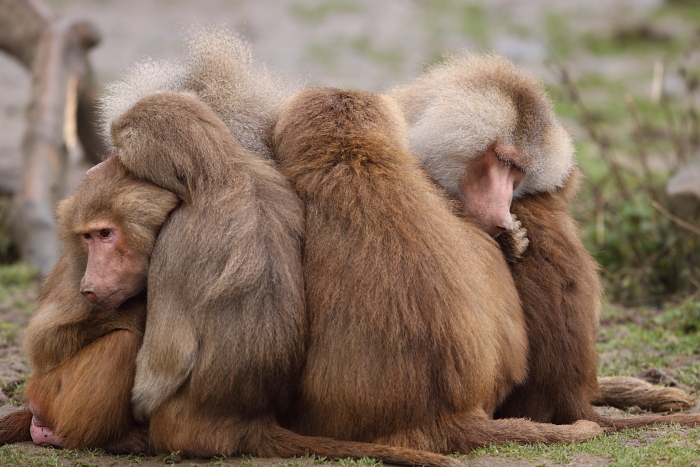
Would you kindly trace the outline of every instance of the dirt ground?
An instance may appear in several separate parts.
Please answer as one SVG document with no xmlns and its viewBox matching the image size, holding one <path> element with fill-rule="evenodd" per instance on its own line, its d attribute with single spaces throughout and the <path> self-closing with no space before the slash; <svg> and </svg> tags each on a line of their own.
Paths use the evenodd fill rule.
<svg viewBox="0 0 700 467">
<path fill-rule="evenodd" d="M 222 23 L 246 36 L 258 57 L 285 78 L 304 85 L 323 85 L 381 91 L 403 82 L 418 73 L 423 65 L 437 59 L 442 53 L 463 50 L 497 50 L 546 80 L 552 78 L 545 62 L 554 45 L 549 40 L 551 29 L 562 19 L 561 27 L 570 28 L 572 40 L 588 31 L 609 29 L 625 22 L 640 21 L 663 2 L 659 0 L 603 0 L 584 2 L 576 0 L 483 0 L 466 3 L 459 0 L 381 0 L 109 0 L 53 0 L 45 2 L 65 19 L 89 19 L 102 32 L 103 40 L 90 56 L 99 79 L 103 84 L 116 79 L 135 62 L 146 57 L 165 59 L 177 56 L 184 31 L 193 23 Z M 17 63 L 0 54 L 0 192 L 16 190 L 19 179 L 21 161 L 19 157 L 31 77 Z M 176 463 L 186 465 L 251 465 L 251 459 L 214 460 L 183 460 L 176 457 L 139 458 L 62 453 L 24 443 L 0 449 L 0 465 L 12 465 L 12 454 L 20 451 L 35 458 L 33 465 L 135 465 L 152 466 Z M 20 346 L 21 330 L 15 339 L 0 345 L 0 404 L 0 416 L 13 408 L 9 400 L 17 397 L 16 388 L 29 371 Z M 616 77 L 626 74 L 645 73 L 650 69 L 649 61 L 613 59 L 573 54 L 566 63 L 575 72 L 594 70 Z M 21 328 L 26 325 L 36 290 L 11 295 L 0 302 L 0 319 Z M 536 463 L 515 459 L 490 457 L 464 460 L 464 465 L 517 466 L 550 465 L 555 461 L 545 460 Z M 254 466 L 311 465 L 313 460 L 255 459 Z M 606 465 L 609 461 L 596 455 L 576 455 L 570 465 L 581 466 Z"/>
</svg>

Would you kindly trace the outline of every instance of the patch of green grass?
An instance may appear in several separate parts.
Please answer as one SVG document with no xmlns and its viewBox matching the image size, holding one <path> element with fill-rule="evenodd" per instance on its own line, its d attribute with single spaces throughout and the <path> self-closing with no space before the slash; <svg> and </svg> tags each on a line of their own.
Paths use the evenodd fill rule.
<svg viewBox="0 0 700 467">
<path fill-rule="evenodd" d="M 615 352 L 615 359 L 604 359 L 598 374 L 605 376 L 625 374 L 634 374 L 646 368 L 672 368 L 674 377 L 684 384 L 700 389 L 700 334 L 696 331 L 698 324 L 697 315 L 700 311 L 700 300 L 692 300 L 679 305 L 669 305 L 665 310 L 641 309 L 634 311 L 642 318 L 635 322 L 627 323 L 623 326 L 604 327 L 599 331 L 597 347 L 600 353 Z M 603 322 L 618 320 L 620 315 L 618 310 L 614 307 L 604 310 Z"/>
<path fill-rule="evenodd" d="M 11 308 L 15 308 L 23 310 L 26 315 L 30 315 L 34 307 L 33 300 L 28 298 L 27 296 L 33 288 L 38 272 L 35 267 L 22 263 L 17 263 L 9 265 L 0 265 L 0 303 Z M 10 341 L 5 339 L 14 339 L 17 332 L 13 325 L 0 321 L 0 340 L 4 338 L 6 343 Z"/>
<path fill-rule="evenodd" d="M 14 445 L 5 445 L 0 448 L 0 466 L 18 466 L 37 467 L 50 466 L 73 465 L 73 461 L 69 464 L 65 461 L 72 461 L 76 460 L 76 451 L 69 451 L 50 449 L 30 450 Z"/>
<path fill-rule="evenodd" d="M 378 466 L 382 465 L 382 462 L 373 458 L 364 457 L 360 459 L 339 459 L 338 464 L 342 466 Z"/>
<path fill-rule="evenodd" d="M 700 329 L 700 300 L 689 300 L 681 304 L 670 306 L 666 311 L 655 318 L 654 322 L 662 326 L 667 329 L 673 329 L 681 331 L 686 334 L 697 334 Z"/>
<path fill-rule="evenodd" d="M 696 466 L 700 451 L 698 447 L 700 440 L 700 428 L 688 429 L 680 429 L 676 427 L 657 427 L 643 430 L 627 430 L 617 433 L 595 437 L 587 442 L 562 445 L 545 445 L 541 444 L 521 446 L 512 443 L 498 446 L 492 446 L 474 451 L 467 457 L 474 458 L 491 456 L 512 458 L 530 461 L 540 461 L 544 458 L 559 463 L 570 463 L 578 457 L 591 456 L 609 460 L 612 465 L 630 467 L 644 467 L 652 465 L 687 466 Z"/>
<path fill-rule="evenodd" d="M 324 0 L 313 6 L 307 6 L 297 2 L 290 4 L 289 9 L 292 16 L 304 22 L 311 24 L 319 24 L 325 21 L 328 16 L 332 14 L 347 13 L 357 13 L 361 12 L 361 6 L 358 0 Z"/>
<path fill-rule="evenodd" d="M 22 395 L 26 387 L 29 378 L 29 374 L 24 374 L 19 377 L 25 378 L 24 379 L 11 382 L 2 388 L 2 391 L 10 398 L 10 402 L 14 404 L 20 404 L 22 400 Z"/>
<path fill-rule="evenodd" d="M 6 299 L 8 295 L 18 291 L 25 290 L 33 286 L 33 282 L 37 276 L 38 271 L 35 267 L 22 263 L 15 263 L 10 265 L 0 265 L 0 301 Z"/>
<path fill-rule="evenodd" d="M 31 285 L 37 274 L 36 268 L 23 263 L 14 263 L 16 264 L 0 266 L 0 286 L 10 287 L 15 286 L 25 288 Z"/>
<path fill-rule="evenodd" d="M 240 462 L 239 467 L 254 467 L 254 462 L 255 458 L 253 456 L 249 455 L 244 455 L 243 454 L 241 464 Z"/>
<path fill-rule="evenodd" d="M 300 467 L 304 464 L 299 460 L 292 459 L 287 461 L 281 462 L 275 465 L 274 467 Z M 314 464 L 319 464 L 323 463 L 324 460 L 325 462 L 325 458 L 320 458 L 323 460 L 318 460 L 314 459 Z"/>
<path fill-rule="evenodd" d="M 0 319 L 0 342 L 4 344 L 15 344 L 17 336 L 21 328 L 19 325 L 12 323 L 8 323 Z"/>
</svg>

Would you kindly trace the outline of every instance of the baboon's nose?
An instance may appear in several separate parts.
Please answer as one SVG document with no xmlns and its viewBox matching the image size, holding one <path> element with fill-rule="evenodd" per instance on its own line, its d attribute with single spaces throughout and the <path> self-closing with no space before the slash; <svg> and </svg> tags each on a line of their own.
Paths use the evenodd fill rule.
<svg viewBox="0 0 700 467">
<path fill-rule="evenodd" d="M 85 291 L 81 291 L 81 292 L 86 298 L 89 302 L 93 304 L 97 302 L 98 298 L 96 294 L 91 291 L 87 290 Z"/>
</svg>

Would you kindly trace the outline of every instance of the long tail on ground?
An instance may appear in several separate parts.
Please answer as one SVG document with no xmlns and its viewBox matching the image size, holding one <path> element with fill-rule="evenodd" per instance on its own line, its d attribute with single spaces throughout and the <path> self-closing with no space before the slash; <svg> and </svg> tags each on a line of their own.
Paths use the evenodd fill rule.
<svg viewBox="0 0 700 467">
<path fill-rule="evenodd" d="M 32 441 L 30 430 L 33 416 L 30 410 L 26 408 L 11 413 L 0 419 L 0 445 L 26 441 Z"/>
<path fill-rule="evenodd" d="M 503 444 L 510 441 L 519 444 L 545 443 L 543 444 L 581 442 L 605 432 L 596 422 L 585 420 L 580 420 L 570 425 L 558 425 L 547 423 L 540 423 L 521 418 L 499 419 L 494 420 L 473 417 L 455 421 L 453 426 L 449 426 L 445 434 L 452 439 L 447 442 L 451 449 L 464 454 L 474 449 L 494 444 Z"/>
<path fill-rule="evenodd" d="M 387 446 L 368 443 L 334 440 L 328 438 L 303 436 L 278 426 L 268 426 L 249 434 L 246 441 L 248 445 L 245 450 L 261 457 L 285 457 L 313 455 L 329 459 L 350 458 L 360 459 L 366 457 L 378 459 L 386 463 L 417 466 L 444 467 L 455 467 L 460 465 L 459 461 L 440 454 L 392 446 Z"/>
<path fill-rule="evenodd" d="M 639 378 L 617 376 L 619 377 L 599 377 L 598 382 L 602 398 L 593 401 L 593 405 L 606 405 L 621 408 L 637 406 L 643 409 L 658 412 L 676 411 L 688 409 L 693 406 L 693 399 L 685 392 L 678 388 L 653 385 Z"/>
</svg>

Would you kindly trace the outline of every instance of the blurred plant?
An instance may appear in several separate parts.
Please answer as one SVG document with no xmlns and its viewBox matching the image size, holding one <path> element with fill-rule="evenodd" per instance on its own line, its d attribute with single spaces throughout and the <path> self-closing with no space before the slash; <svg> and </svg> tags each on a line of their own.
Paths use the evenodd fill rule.
<svg viewBox="0 0 700 467">
<path fill-rule="evenodd" d="M 581 152 L 590 151 L 604 170 L 589 170 L 582 164 L 588 178 L 583 186 L 576 214 L 581 221 L 584 242 L 602 266 L 602 274 L 610 300 L 628 304 L 661 301 L 700 291 L 700 228 L 671 214 L 665 188 L 670 175 L 674 173 L 688 160 L 700 156 L 700 123 L 698 114 L 700 98 L 700 61 L 697 53 L 689 52 L 683 55 L 676 73 L 683 89 L 673 94 L 664 92 L 664 65 L 660 61 L 655 65 L 651 96 L 647 99 L 634 97 L 628 93 L 624 97 L 631 127 L 624 131 L 615 127 L 612 133 L 603 128 L 603 117 L 589 110 L 583 101 L 577 85 L 563 66 L 555 64 L 564 92 L 575 108 L 577 116 L 588 137 L 582 144 Z"/>
<path fill-rule="evenodd" d="M 654 321 L 668 329 L 678 329 L 687 334 L 696 333 L 700 330 L 700 300 L 689 299 L 679 305 L 670 307 L 662 314 L 656 317 Z"/>
<path fill-rule="evenodd" d="M 26 290 L 33 286 L 38 274 L 38 269 L 25 263 L 15 263 L 10 265 L 4 265 L 0 266 L 0 302 L 5 300 L 7 297 L 17 293 L 22 290 Z"/>
</svg>

